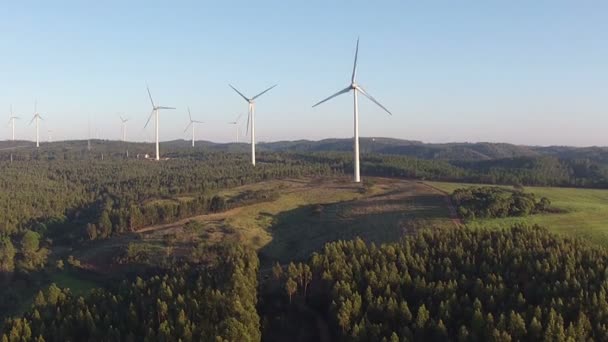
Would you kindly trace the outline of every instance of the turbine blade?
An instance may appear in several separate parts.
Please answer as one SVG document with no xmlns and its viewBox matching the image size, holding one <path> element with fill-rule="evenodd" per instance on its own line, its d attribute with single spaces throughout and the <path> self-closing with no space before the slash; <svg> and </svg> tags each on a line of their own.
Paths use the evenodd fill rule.
<svg viewBox="0 0 608 342">
<path fill-rule="evenodd" d="M 235 124 L 239 121 L 243 114 L 242 113 L 240 114 L 239 115 L 234 122 Z"/>
<path fill-rule="evenodd" d="M 380 107 L 390 115 L 392 115 L 392 113 L 380 103 L 372 96 L 365 91 L 361 86 L 357 86 L 356 89 L 357 90 L 359 91 L 370 100 L 376 104 Z"/>
<path fill-rule="evenodd" d="M 189 107 L 187 107 L 188 112 L 190 121 L 192 122 L 191 112 Z"/>
<path fill-rule="evenodd" d="M 38 114 L 38 118 L 41 120 L 45 120 L 42 118 L 43 117 Z"/>
<path fill-rule="evenodd" d="M 146 85 L 147 91 L 149 95 L 150 100 L 153 108 L 155 107 L 155 105 L 152 98 L 151 93 L 147 84 Z"/>
<path fill-rule="evenodd" d="M 272 89 L 278 85 L 276 84 L 272 86 L 260 93 L 252 98 L 252 100 L 254 100 Z"/>
<path fill-rule="evenodd" d="M 173 107 L 168 107 L 160 106 L 155 108 L 160 109 L 177 109 Z"/>
<path fill-rule="evenodd" d="M 313 107 L 315 107 L 333 98 L 345 93 L 349 92 L 352 88 L 350 86 L 338 92 L 323 100 L 319 102 L 312 106 Z"/>
<path fill-rule="evenodd" d="M 249 102 L 249 99 L 245 96 L 239 91 L 236 88 L 229 84 L 230 87 L 236 92 L 244 99 L 248 102 Z"/>
<path fill-rule="evenodd" d="M 144 127 L 145 129 L 149 123 L 151 119 L 154 114 L 154 110 L 152 110 L 150 115 Z"/>
<path fill-rule="evenodd" d="M 357 67 L 358 50 L 359 46 L 359 37 L 357 40 L 355 57 L 354 61 L 353 70 L 352 74 L 351 83 L 355 83 Z"/>
<path fill-rule="evenodd" d="M 184 131 L 185 133 L 188 129 L 192 124 L 192 122 L 190 122 L 186 127 Z"/>
<path fill-rule="evenodd" d="M 36 116 L 34 116 L 31 120 L 28 125 L 31 125 L 34 120 L 35 120 Z"/>
</svg>

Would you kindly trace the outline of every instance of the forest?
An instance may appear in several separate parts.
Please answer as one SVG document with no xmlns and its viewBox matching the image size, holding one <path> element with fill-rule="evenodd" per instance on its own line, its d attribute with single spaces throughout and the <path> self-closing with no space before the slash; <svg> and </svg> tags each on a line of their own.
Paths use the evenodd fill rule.
<svg viewBox="0 0 608 342">
<path fill-rule="evenodd" d="M 259 341 L 263 334 L 271 337 L 277 315 L 292 318 L 292 327 L 302 323 L 302 308 L 314 310 L 325 318 L 333 341 L 559 341 L 606 340 L 608 336 L 608 303 L 606 299 L 608 270 L 608 252 L 579 240 L 559 237 L 537 226 L 518 226 L 504 230 L 470 230 L 465 228 L 432 230 L 423 230 L 394 243 L 377 245 L 357 239 L 330 243 L 304 263 L 274 266 L 262 284 L 258 285 L 258 262 L 255 252 L 233 245 L 215 246 L 208 254 L 216 256 L 202 264 L 175 262 L 166 268 L 153 269 L 113 285 L 94 290 L 87 297 L 77 296 L 54 285 L 38 293 L 30 309 L 21 317 L 7 318 L 2 329 L 2 341 L 194 341 L 202 340 L 231 341 Z M 258 302 L 275 302 L 278 295 L 281 309 L 268 313 Z"/>
<path fill-rule="evenodd" d="M 314 254 L 307 265 L 311 270 L 311 282 L 301 282 L 297 272 L 276 272 L 276 278 L 283 283 L 285 305 L 289 307 L 298 300 L 310 303 L 326 314 L 335 340 L 348 341 L 582 341 L 591 340 L 600 341 L 608 339 L 608 303 L 606 299 L 608 268 L 606 250 L 585 244 L 581 241 L 558 237 L 539 227 L 518 226 L 502 231 L 458 229 L 426 230 L 397 242 L 378 246 L 360 240 L 342 241 L 327 244 L 321 252 Z"/>
<path fill-rule="evenodd" d="M 512 216 L 527 216 L 533 214 L 549 212 L 551 203 L 549 199 L 545 197 L 538 198 L 532 193 L 527 193 L 522 190 L 514 190 L 498 187 L 493 187 L 485 186 L 483 187 L 473 187 L 457 189 L 450 196 L 453 202 L 457 207 L 457 211 L 460 217 L 471 220 L 477 218 L 498 218 Z"/>
<path fill-rule="evenodd" d="M 179 255 L 164 258 L 162 263 L 141 263 L 148 258 L 146 246 L 132 243 L 113 259 L 117 264 L 132 266 L 131 272 L 107 276 L 87 297 L 50 284 L 57 269 L 83 270 L 71 253 L 72 248 L 126 237 L 144 227 L 175 222 L 208 213 L 220 213 L 246 205 L 274 200 L 278 194 L 263 188 L 228 197 L 224 191 L 247 184 L 284 179 L 347 177 L 352 171 L 352 154 L 338 151 L 260 152 L 257 166 L 251 167 L 248 156 L 238 151 L 216 151 L 205 148 L 189 151 L 168 147 L 168 159 L 158 163 L 143 159 L 144 146 L 97 143 L 92 151 L 65 145 L 39 150 L 0 151 L 0 283 L 6 290 L 0 294 L 0 318 L 9 317 L 1 326 L 2 341 L 134 340 L 143 335 L 149 340 L 259 340 L 277 326 L 293 327 L 293 322 L 302 322 L 301 312 L 315 312 L 326 320 L 332 336 L 340 340 L 444 340 L 445 336 L 461 341 L 498 340 L 554 340 L 584 337 L 606 339 L 605 251 L 578 241 L 552 235 L 541 228 L 518 227 L 500 232 L 459 230 L 426 231 L 387 245 L 376 245 L 357 240 L 331 243 L 308 261 L 258 270 L 256 253 L 237 246 L 221 247 L 202 243 L 185 258 Z M 486 160 L 427 159 L 401 155 L 365 153 L 362 157 L 363 176 L 524 186 L 531 185 L 608 188 L 608 172 L 605 165 L 594 161 L 550 156 L 525 156 Z M 485 187 L 457 191 L 452 196 L 464 218 L 526 215 L 550 210 L 550 201 L 519 191 Z M 34 296 L 34 304 L 28 309 L 28 288 L 46 288 Z M 275 318 L 270 312 L 291 320 L 291 325 Z"/>
<path fill-rule="evenodd" d="M 1 341 L 15 342 L 20 341 L 204 341 L 259 341 L 261 337 L 259 326 L 259 317 L 256 311 L 257 296 L 256 292 L 258 265 L 256 253 L 233 245 L 216 247 L 209 253 L 216 257 L 205 265 L 177 263 L 166 269 L 159 269 L 122 282 L 118 286 L 94 290 L 87 298 L 72 295 L 69 290 L 59 288 L 53 284 L 46 290 L 38 293 L 30 310 L 23 317 L 8 319 L 4 325 Z"/>
<path fill-rule="evenodd" d="M 41 267 L 50 246 L 102 239 L 151 225 L 172 222 L 200 214 L 223 211 L 255 200 L 264 201 L 267 194 L 252 195 L 247 198 L 228 199 L 216 195 L 220 190 L 270 179 L 295 178 L 306 176 L 338 176 L 350 173 L 352 162 L 350 154 L 341 152 L 282 152 L 260 153 L 257 167 L 250 166 L 246 155 L 238 152 L 168 151 L 169 159 L 160 164 L 139 158 L 127 158 L 122 150 L 125 146 L 117 143 L 97 144 L 92 151 L 67 145 L 37 151 L 21 150 L 0 153 L 0 210 L 3 214 L 0 223 L 0 272 L 31 271 Z M 414 158 L 394 155 L 364 155 L 362 159 L 362 171 L 364 175 L 429 180 L 472 182 L 491 184 L 607 187 L 608 172 L 604 166 L 593 162 L 551 157 L 523 157 L 472 162 Z M 139 149 L 144 150 L 141 144 L 134 144 L 131 156 Z"/>
</svg>

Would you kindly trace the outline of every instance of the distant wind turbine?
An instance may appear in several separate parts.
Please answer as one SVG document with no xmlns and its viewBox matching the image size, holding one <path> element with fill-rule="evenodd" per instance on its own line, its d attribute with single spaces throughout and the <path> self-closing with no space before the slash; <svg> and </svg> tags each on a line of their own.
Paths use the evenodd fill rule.
<svg viewBox="0 0 608 342">
<path fill-rule="evenodd" d="M 353 70 L 351 80 L 351 84 L 347 87 L 333 95 L 313 105 L 315 107 L 337 96 L 353 91 L 354 101 L 354 182 L 360 182 L 360 173 L 359 150 L 359 126 L 358 103 L 357 95 L 359 92 L 380 107 L 390 115 L 393 114 L 381 104 L 373 97 L 363 89 L 360 85 L 356 83 L 357 61 L 359 42 L 358 38 L 357 41 L 355 56 Z"/>
<path fill-rule="evenodd" d="M 236 119 L 235 121 L 231 122 L 230 122 L 227 124 L 235 125 L 236 131 L 236 143 L 240 142 L 239 141 L 239 128 L 238 123 L 240 119 L 242 116 L 242 114 L 240 114 Z"/>
<path fill-rule="evenodd" d="M 19 117 L 15 116 L 14 115 L 12 105 L 10 107 L 10 113 L 9 124 L 13 125 L 12 126 L 12 141 L 15 141 L 15 120 L 21 119 Z"/>
<path fill-rule="evenodd" d="M 122 141 L 125 142 L 126 140 L 126 123 L 130 120 L 127 118 L 125 119 L 121 116 L 119 116 L 121 120 L 121 129 Z"/>
<path fill-rule="evenodd" d="M 48 142 L 51 143 L 52 141 L 52 135 L 53 131 L 51 130 L 49 130 L 47 131 L 48 135 Z"/>
<path fill-rule="evenodd" d="M 251 98 L 248 98 L 235 88 L 231 85 L 229 85 L 232 89 L 240 95 L 244 100 L 248 102 L 249 106 L 248 109 L 248 113 L 247 132 L 249 132 L 249 125 L 251 122 L 251 153 L 252 163 L 255 167 L 256 160 L 255 155 L 255 120 L 254 116 L 255 112 L 255 99 L 256 99 L 265 93 L 277 86 L 276 84 Z"/>
<path fill-rule="evenodd" d="M 185 133 L 191 126 L 192 130 L 192 147 L 196 146 L 195 145 L 195 124 L 202 124 L 205 122 L 194 120 L 193 121 L 191 114 L 189 106 L 188 109 L 189 119 L 189 123 L 186 127 L 184 131 Z"/>
<path fill-rule="evenodd" d="M 155 105 L 153 100 L 148 86 L 146 86 L 152 106 L 152 110 L 147 122 L 146 123 L 144 127 L 145 128 L 148 124 L 153 115 L 155 115 L 155 126 L 156 148 L 156 161 L 160 160 L 159 149 L 159 110 L 164 109 L 176 109 L 172 107 L 157 106 Z"/>
<path fill-rule="evenodd" d="M 39 120 L 43 120 L 43 119 L 40 115 L 37 110 L 37 102 L 35 102 L 34 115 L 32 119 L 29 124 L 31 125 L 34 120 L 36 121 L 36 146 L 38 149 L 39 145 Z"/>
</svg>

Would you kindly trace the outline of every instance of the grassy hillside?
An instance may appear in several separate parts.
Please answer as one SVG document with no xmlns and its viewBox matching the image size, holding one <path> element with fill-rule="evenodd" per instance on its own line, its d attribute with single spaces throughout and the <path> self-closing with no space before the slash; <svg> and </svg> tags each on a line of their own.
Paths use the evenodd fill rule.
<svg viewBox="0 0 608 342">
<path fill-rule="evenodd" d="M 202 215 L 173 223 L 146 227 L 137 232 L 93 243 L 85 249 L 76 252 L 76 256 L 86 264 L 102 268 L 130 244 L 145 245 L 151 253 L 160 256 L 172 255 L 187 256 L 200 244 L 213 244 L 223 241 L 235 241 L 254 248 L 259 251 L 262 262 L 267 265 L 273 261 L 287 262 L 307 258 L 312 252 L 320 250 L 325 243 L 341 239 L 346 240 L 359 236 L 365 240 L 378 243 L 394 241 L 420 227 L 452 225 L 445 199 L 441 193 L 421 183 L 410 181 L 369 177 L 363 185 L 355 185 L 346 178 L 321 179 L 274 180 L 238 187 L 220 193 L 227 198 L 238 196 L 245 192 L 262 190 L 279 194 L 271 200 L 242 206 L 222 213 Z M 199 223 L 197 231 L 188 230 L 186 226 L 191 220 Z"/>
<path fill-rule="evenodd" d="M 475 228 L 481 227 L 500 228 L 509 227 L 516 223 L 531 223 L 541 225 L 554 232 L 571 236 L 581 237 L 598 244 L 608 247 L 608 190 L 538 187 L 526 187 L 524 191 L 533 193 L 550 199 L 554 208 L 559 209 L 560 213 L 541 214 L 524 217 L 518 217 L 483 219 L 467 222 L 467 226 Z M 438 182 L 426 182 L 430 185 L 449 193 L 458 188 L 474 186 L 478 185 Z"/>
</svg>

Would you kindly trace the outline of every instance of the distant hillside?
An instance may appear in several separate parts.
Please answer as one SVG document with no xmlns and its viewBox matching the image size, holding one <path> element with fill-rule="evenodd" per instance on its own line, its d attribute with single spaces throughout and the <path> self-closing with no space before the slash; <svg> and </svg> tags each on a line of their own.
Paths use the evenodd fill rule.
<svg viewBox="0 0 608 342">
<path fill-rule="evenodd" d="M 543 153 L 535 152 L 532 147 L 498 143 L 458 143 L 436 144 L 426 144 L 419 141 L 415 141 L 384 138 L 362 138 L 360 144 L 361 152 L 366 153 L 374 153 L 404 155 L 427 159 L 464 160 L 486 160 L 517 157 L 529 157 L 538 156 Z M 318 141 L 301 140 L 297 141 L 285 141 L 261 144 L 259 148 L 275 151 L 323 152 L 328 151 L 352 151 L 352 139 L 326 139 Z"/>
<path fill-rule="evenodd" d="M 549 156 L 565 159 L 586 159 L 603 164 L 608 164 L 608 147 L 584 147 L 552 146 L 544 147 L 482 142 L 478 143 L 456 143 L 430 144 L 416 141 L 387 138 L 361 138 L 360 146 L 362 154 L 385 154 L 409 156 L 424 159 L 436 159 L 452 161 L 486 161 L 500 159 Z M 347 152 L 352 151 L 353 145 L 351 139 L 325 139 L 319 141 L 301 140 L 258 143 L 256 148 L 261 152 Z M 92 150 L 103 152 L 114 152 L 128 147 L 130 153 L 153 153 L 153 143 L 124 143 L 119 141 L 91 140 Z M 197 141 L 193 151 L 207 150 L 218 152 L 246 152 L 250 150 L 249 143 L 217 143 L 206 141 Z M 190 141 L 182 140 L 161 142 L 161 153 L 167 153 L 182 152 L 187 149 L 192 149 Z M 54 149 L 83 149 L 88 144 L 86 140 L 49 143 L 43 142 L 41 147 L 46 148 L 51 145 Z M 0 141 L 0 151 L 5 151 L 14 147 L 25 149 L 33 147 L 33 143 L 26 141 Z"/>
</svg>

